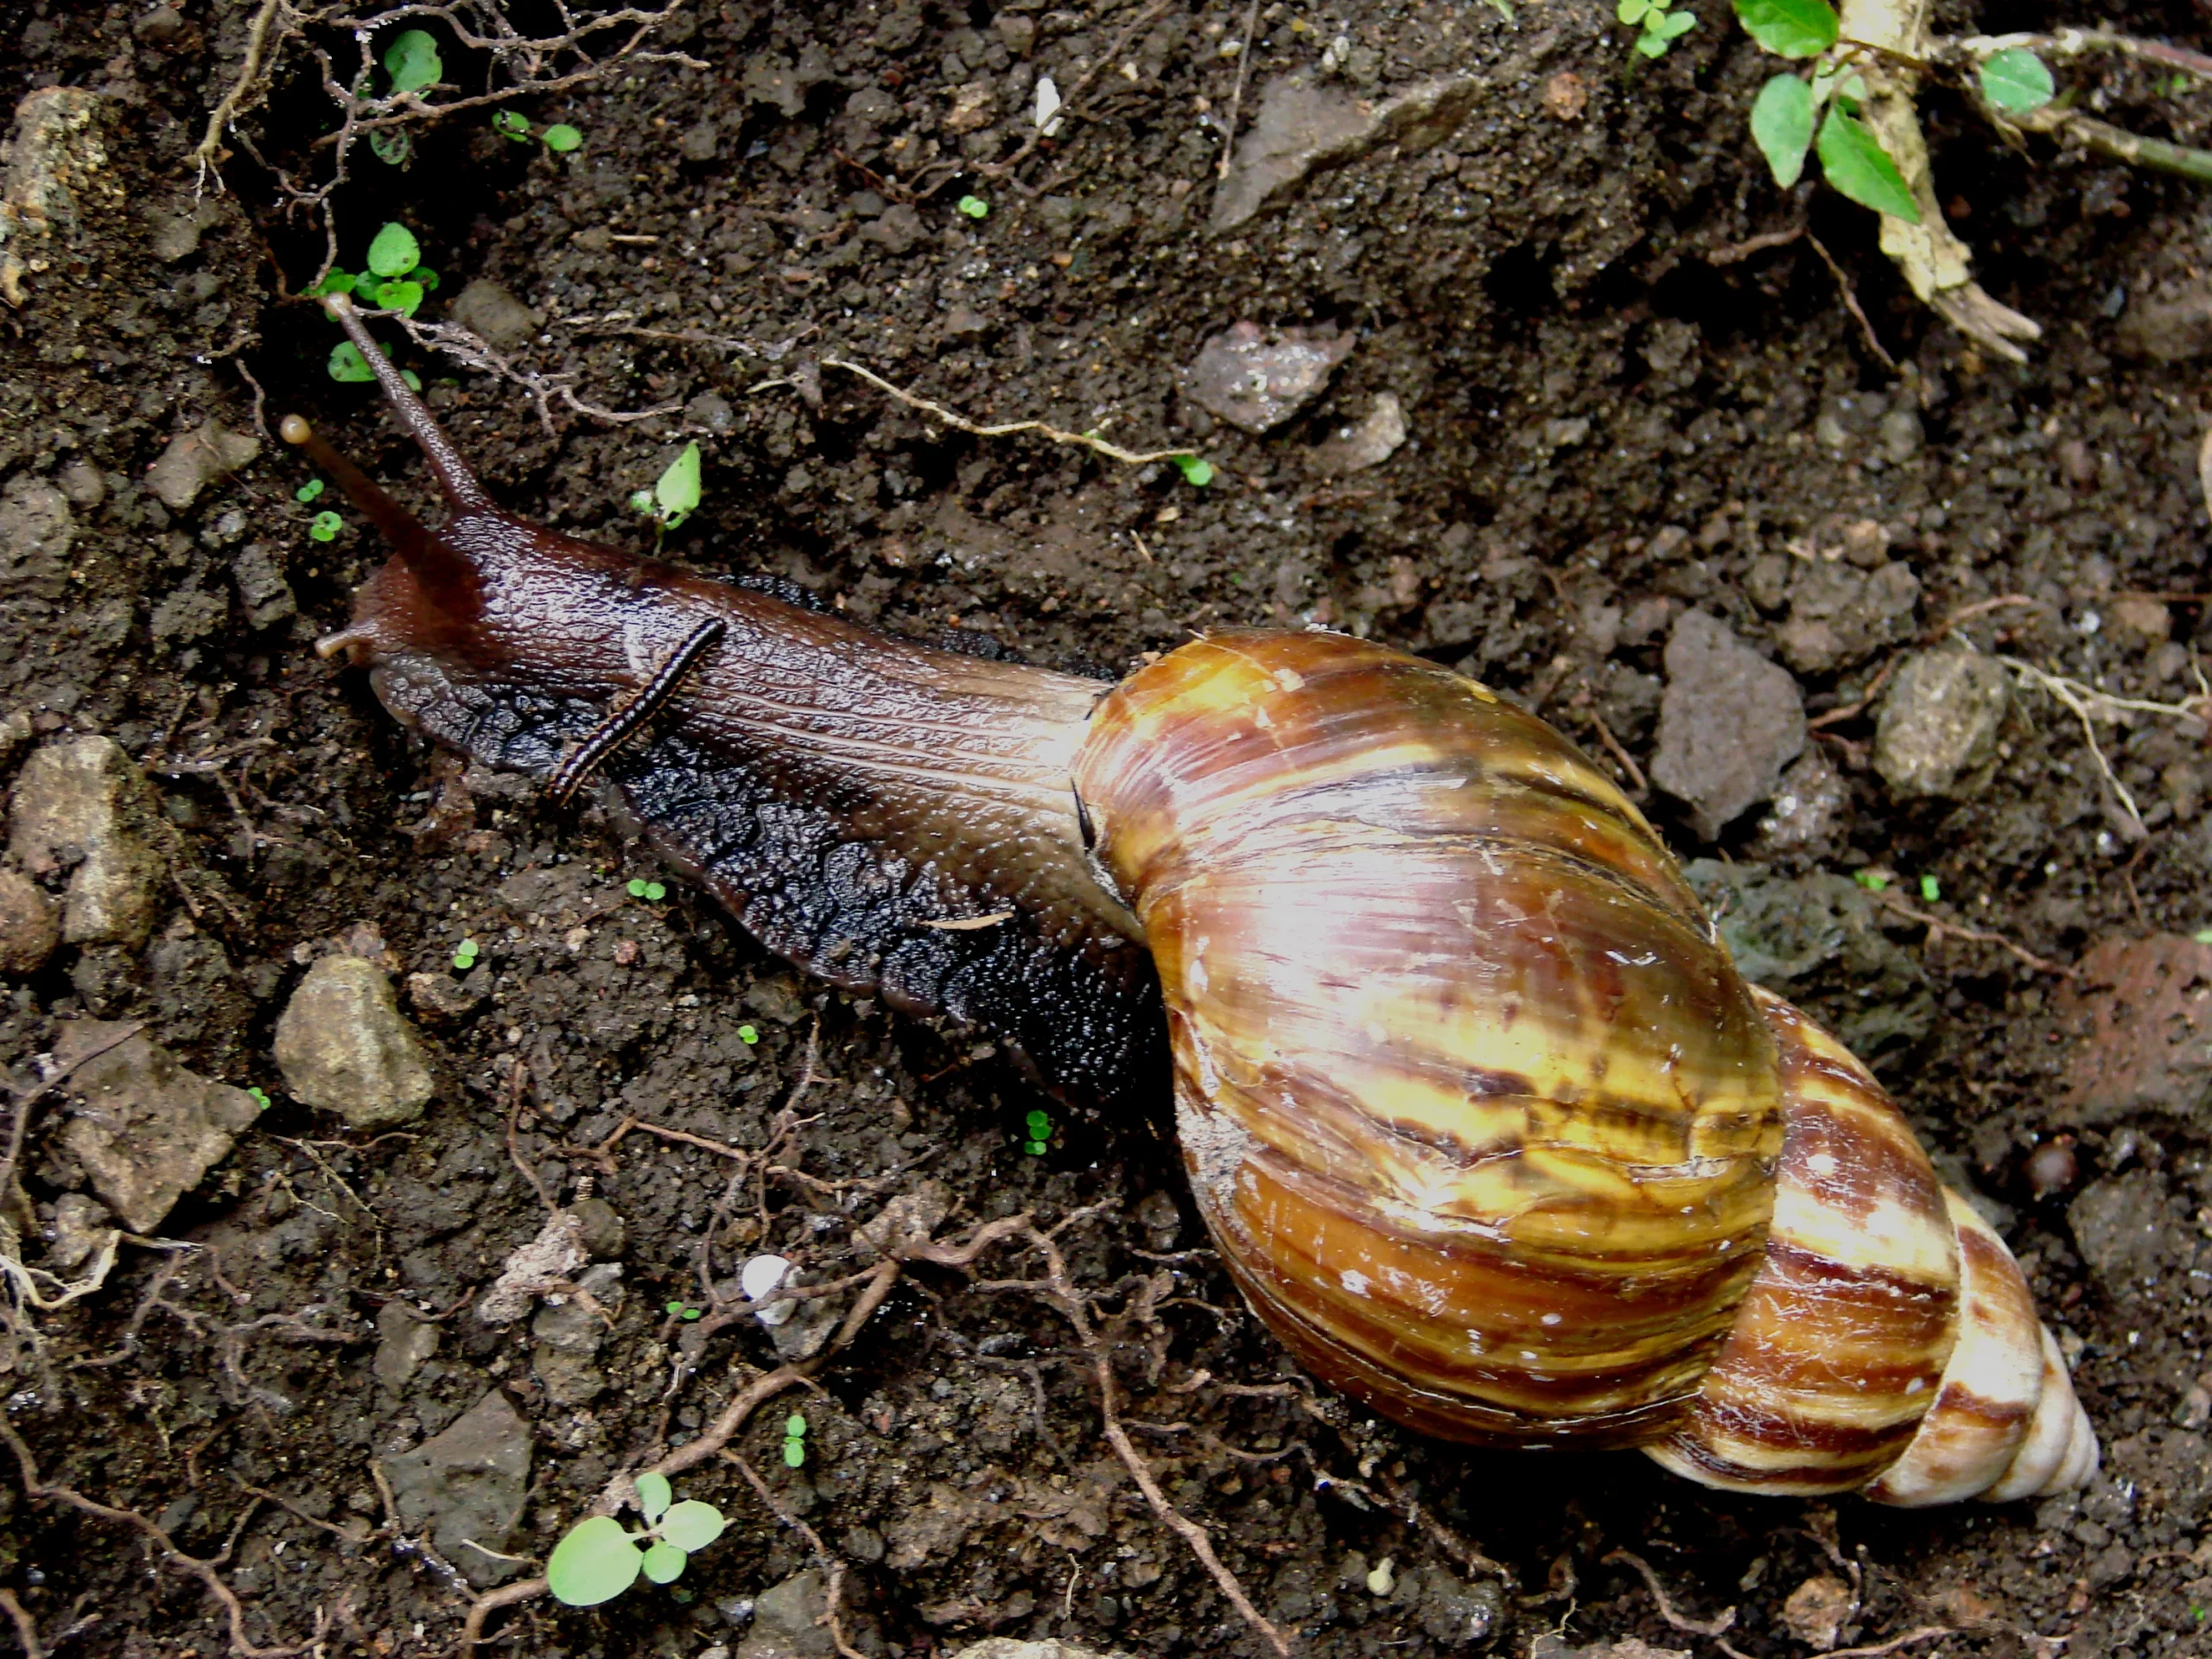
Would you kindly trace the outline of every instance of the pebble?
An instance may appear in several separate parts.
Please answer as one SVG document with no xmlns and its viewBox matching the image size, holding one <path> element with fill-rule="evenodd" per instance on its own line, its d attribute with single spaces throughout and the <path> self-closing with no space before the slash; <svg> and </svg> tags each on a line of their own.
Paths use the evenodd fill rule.
<svg viewBox="0 0 2212 1659">
<path fill-rule="evenodd" d="M 2198 285 L 2177 291 L 2165 291 L 2152 296 L 2133 298 L 2115 332 L 2115 342 L 2123 354 L 2168 365 L 2190 360 L 2212 352 L 2212 287 Z"/>
<path fill-rule="evenodd" d="M 1968 798 L 1987 784 L 1986 765 L 1994 754 L 2010 697 L 2010 677 L 2002 665 L 1976 652 L 1941 646 L 1908 657 L 1893 677 L 1877 721 L 1873 765 L 1897 796 Z"/>
<path fill-rule="evenodd" d="M 496 1387 L 444 1432 L 411 1451 L 386 1458 L 384 1465 L 401 1519 L 410 1529 L 427 1529 L 439 1554 L 479 1588 L 498 1584 L 515 1575 L 524 1564 L 494 1558 L 474 1546 L 509 1553 L 512 1535 L 521 1522 L 528 1486 L 532 1439 L 529 1426 Z"/>
<path fill-rule="evenodd" d="M 1864 570 L 1841 561 L 1790 562 L 1795 567 L 1789 588 L 1790 615 L 1775 636 L 1783 659 L 1796 671 L 1807 674 L 1825 674 L 1861 661 L 1880 647 L 1902 641 L 1911 633 L 1922 586 L 1908 565 L 1885 560 L 1877 543 L 1862 537 L 1857 545 L 1875 547 L 1872 568 Z"/>
<path fill-rule="evenodd" d="M 1805 1580 L 1784 1601 L 1781 1620 L 1798 1640 L 1819 1650 L 1836 1647 L 1843 1628 L 1858 1606 L 1850 1587 L 1834 1575 L 1823 1573 Z"/>
<path fill-rule="evenodd" d="M 2105 624 L 2115 644 L 2126 650 L 2146 652 L 2167 642 L 2172 631 L 2171 613 L 2165 603 L 2145 595 L 2125 595 L 2113 601 L 2105 613 Z"/>
<path fill-rule="evenodd" d="M 397 1300 L 386 1303 L 378 1315 L 378 1344 L 372 1363 L 372 1371 L 380 1385 L 396 1394 L 404 1390 L 421 1365 L 435 1355 L 440 1342 L 440 1325 L 423 1319 L 404 1302 Z"/>
<path fill-rule="evenodd" d="M 172 511 L 181 512 L 191 506 L 206 487 L 255 460 L 260 453 L 260 442 L 249 435 L 232 432 L 211 418 L 198 427 L 173 439 L 146 474 L 147 486 Z"/>
<path fill-rule="evenodd" d="M 524 344 L 543 327 L 542 317 L 499 283 L 481 277 L 470 281 L 451 303 L 450 315 L 454 321 L 474 331 L 498 350 L 507 351 Z"/>
<path fill-rule="evenodd" d="M 1246 320 L 1206 341 L 1185 375 L 1185 387 L 1192 399 L 1211 413 L 1255 435 L 1265 433 L 1290 419 L 1322 391 L 1357 342 L 1354 334 L 1293 327 L 1272 332 Z"/>
<path fill-rule="evenodd" d="M 2142 1116 L 2162 1114 L 2183 1122 L 2200 1113 L 2212 1089 L 2212 947 L 2184 935 L 2165 933 L 2143 938 L 2110 938 L 2098 941 L 2079 962 L 2077 976 L 2062 987 L 2053 1014 L 2074 1035 L 2056 1121 L 2068 1125 L 2105 1126 Z"/>
<path fill-rule="evenodd" d="M 67 589 L 68 552 L 75 534 L 70 501 L 64 491 L 45 480 L 27 474 L 10 478 L 0 497 L 0 594 L 50 600 L 60 597 Z"/>
<path fill-rule="evenodd" d="M 58 1065 L 75 1068 L 66 1085 L 69 1115 L 61 1136 L 63 1147 L 83 1166 L 96 1193 L 129 1231 L 153 1234 L 183 1194 L 195 1188 L 211 1168 L 229 1154 L 237 1135 L 258 1119 L 258 1104 L 241 1090 L 197 1076 L 142 1033 L 114 1042 L 127 1023 L 73 1020 L 63 1024 L 53 1052 Z"/>
<path fill-rule="evenodd" d="M 1851 801 L 1848 783 L 1816 745 L 1802 754 L 1783 773 L 1769 814 L 1759 822 L 1758 830 L 1763 847 L 1777 851 L 1810 848 L 1826 840 L 1842 826 Z"/>
<path fill-rule="evenodd" d="M 1384 99 L 1361 98 L 1346 90 L 1316 86 L 1306 75 L 1294 74 L 1274 78 L 1261 89 L 1250 124 L 1236 143 L 1231 166 L 1215 198 L 1211 223 L 1219 232 L 1241 225 L 1294 190 L 1316 170 L 1348 162 L 1386 143 L 1396 143 L 1407 155 L 1433 147 L 1454 133 L 1472 108 L 1485 82 L 1474 75 L 1452 76 L 1421 82 Z"/>
<path fill-rule="evenodd" d="M 2140 1285 L 2154 1283 L 2169 1265 L 2165 1195 L 2158 1175 L 2139 1168 L 2095 1181 L 2068 1206 L 2067 1218 L 2082 1255 L 2109 1294 L 2118 1294 Z"/>
<path fill-rule="evenodd" d="M 400 1014 L 390 980 L 374 963 L 356 956 L 331 956 L 317 960 L 291 996 L 276 1027 L 275 1057 L 292 1096 L 311 1107 L 337 1112 L 352 1128 L 377 1133 L 416 1121 L 435 1090 L 423 1046 L 410 1023 Z"/>
<path fill-rule="evenodd" d="M 62 938 L 75 944 L 115 944 L 134 950 L 144 944 L 152 930 L 163 865 L 145 835 L 156 807 L 153 791 L 134 761 L 111 738 L 92 735 L 48 745 L 34 752 L 22 768 L 14 791 L 10 849 L 24 870 L 35 876 L 51 875 L 74 860 L 63 903 Z"/>
<path fill-rule="evenodd" d="M 826 1604 L 826 1586 L 820 1573 L 810 1567 L 762 1592 L 755 1602 L 752 1630 L 735 1649 L 734 1659 L 828 1659 L 836 1649 L 828 1631 L 819 1622 Z"/>
<path fill-rule="evenodd" d="M 114 1217 L 107 1208 L 84 1194 L 67 1192 L 54 1202 L 45 1263 L 52 1270 L 64 1274 L 74 1272 L 105 1246 L 113 1229 Z"/>
<path fill-rule="evenodd" d="M 60 940 L 60 909 L 41 887 L 16 872 L 0 870 L 0 974 L 25 978 L 41 969 Z"/>
<path fill-rule="evenodd" d="M 1374 467 L 1386 460 L 1407 442 L 1408 430 L 1402 405 L 1395 394 L 1386 391 L 1376 397 L 1368 414 L 1358 422 L 1341 428 L 1312 451 L 1311 461 L 1317 470 L 1325 474 L 1344 474 Z"/>
<path fill-rule="evenodd" d="M 103 100 L 95 93 L 67 86 L 51 86 L 31 91 L 16 105 L 13 131 L 4 149 L 10 158 L 4 175 L 5 195 L 0 201 L 0 299 L 20 308 L 27 298 L 22 283 L 47 255 L 35 243 L 54 234 L 73 241 L 83 232 L 84 200 L 95 190 L 119 198 L 116 184 L 99 176 L 108 169 L 108 151 L 101 131 Z"/>
<path fill-rule="evenodd" d="M 538 1311 L 531 1328 L 534 1342 L 532 1368 L 552 1404 L 565 1408 L 582 1407 L 597 1398 L 607 1387 L 607 1377 L 594 1362 L 609 1332 L 609 1320 L 619 1316 L 626 1297 L 620 1264 L 603 1262 L 586 1268 L 575 1281 L 597 1307 L 575 1294 L 555 1293 Z"/>
<path fill-rule="evenodd" d="M 1725 623 L 1700 610 L 1685 611 L 1673 626 L 1664 656 L 1668 682 L 1662 702 L 1656 750 L 1650 771 L 1655 783 L 1691 807 L 1697 834 L 1709 841 L 1753 803 L 1772 797 L 1784 766 L 1803 750 L 1807 740 L 1802 696 L 1789 672 L 1751 651 Z"/>
</svg>

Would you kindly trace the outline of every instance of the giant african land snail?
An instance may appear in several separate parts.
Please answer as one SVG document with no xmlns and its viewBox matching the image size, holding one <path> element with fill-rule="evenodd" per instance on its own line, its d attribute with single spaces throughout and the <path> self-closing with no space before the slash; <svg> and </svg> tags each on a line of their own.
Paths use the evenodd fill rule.
<svg viewBox="0 0 2212 1659">
<path fill-rule="evenodd" d="M 1934 1173 L 1897 1110 L 1862 1066 L 1793 1008 L 1742 982 L 1665 850 L 1633 806 L 1561 736 L 1472 683 L 1415 658 L 1325 632 L 1217 634 L 1179 649 L 1116 686 L 934 649 L 532 526 L 495 508 L 341 300 L 333 302 L 454 509 L 429 531 L 295 420 L 284 427 L 346 486 L 397 550 L 357 593 L 353 625 L 323 644 L 365 663 L 395 715 L 483 760 L 573 786 L 595 764 L 623 791 L 662 849 L 773 949 L 820 976 L 996 1032 L 1057 1092 L 1109 1101 L 1159 1085 L 1170 1055 L 1184 1151 L 1199 1209 L 1255 1309 L 1325 1379 L 1417 1430 L 1492 1444 L 1636 1446 L 1711 1485 L 1797 1493 L 1858 1489 L 1895 1504 L 2018 1497 L 2079 1485 L 2096 1467 L 2096 1440 L 2004 1243 Z"/>
</svg>

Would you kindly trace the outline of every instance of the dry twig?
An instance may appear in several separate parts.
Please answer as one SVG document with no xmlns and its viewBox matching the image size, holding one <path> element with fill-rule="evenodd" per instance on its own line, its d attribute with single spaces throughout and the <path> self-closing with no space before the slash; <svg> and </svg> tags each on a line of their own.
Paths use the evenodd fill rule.
<svg viewBox="0 0 2212 1659">
<path fill-rule="evenodd" d="M 863 379 L 903 404 L 929 414 L 957 429 L 976 436 L 991 438 L 1033 432 L 1058 443 L 1087 448 L 1122 463 L 1134 466 L 1177 459 L 1192 454 L 1185 448 L 1141 453 L 1128 451 L 1099 437 L 1096 431 L 1073 434 L 1041 421 L 1030 420 L 988 425 L 976 423 L 934 402 L 902 389 L 861 365 L 840 358 L 823 357 L 821 365 L 840 369 Z"/>
</svg>

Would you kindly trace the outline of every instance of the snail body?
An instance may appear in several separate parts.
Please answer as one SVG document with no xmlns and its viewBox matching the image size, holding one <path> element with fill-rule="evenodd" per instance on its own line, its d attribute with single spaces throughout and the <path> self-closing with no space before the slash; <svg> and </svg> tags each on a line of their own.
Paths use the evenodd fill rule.
<svg viewBox="0 0 2212 1659">
<path fill-rule="evenodd" d="M 893 639 L 764 594 L 559 536 L 497 510 L 341 301 L 333 306 L 433 466 L 454 512 L 433 534 L 305 429 L 286 423 L 393 540 L 397 556 L 357 592 L 353 626 L 324 643 L 371 665 L 379 696 L 401 720 L 485 761 L 570 785 L 599 764 L 666 854 L 772 949 L 834 982 L 990 1031 L 1056 1093 L 1110 1103 L 1172 1085 L 1192 1190 L 1229 1268 L 1257 1313 L 1317 1376 L 1423 1433 L 1484 1444 L 1634 1446 L 1706 1484 L 1783 1493 L 1853 1491 L 1906 1505 L 2064 1490 L 2094 1471 L 2096 1440 L 2003 1242 L 1937 1179 L 1902 1116 L 1866 1070 L 1795 1008 L 1744 982 L 1666 850 L 1635 807 L 1563 737 L 1461 676 L 1376 645 L 1328 633 L 1218 633 L 1173 652 L 1116 686 Z"/>
</svg>

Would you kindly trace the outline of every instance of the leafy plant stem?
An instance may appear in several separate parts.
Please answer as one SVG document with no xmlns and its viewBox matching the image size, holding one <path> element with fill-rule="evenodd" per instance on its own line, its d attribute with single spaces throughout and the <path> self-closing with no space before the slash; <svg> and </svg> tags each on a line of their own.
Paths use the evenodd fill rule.
<svg viewBox="0 0 2212 1659">
<path fill-rule="evenodd" d="M 2174 175 L 2201 183 L 2212 183 L 2212 151 L 2176 144 L 2164 140 L 2140 136 L 2074 111 L 2050 108 L 2018 118 L 2018 124 L 2027 130 L 2076 138 L 2086 147 L 2100 154 L 2130 165 Z"/>
</svg>

